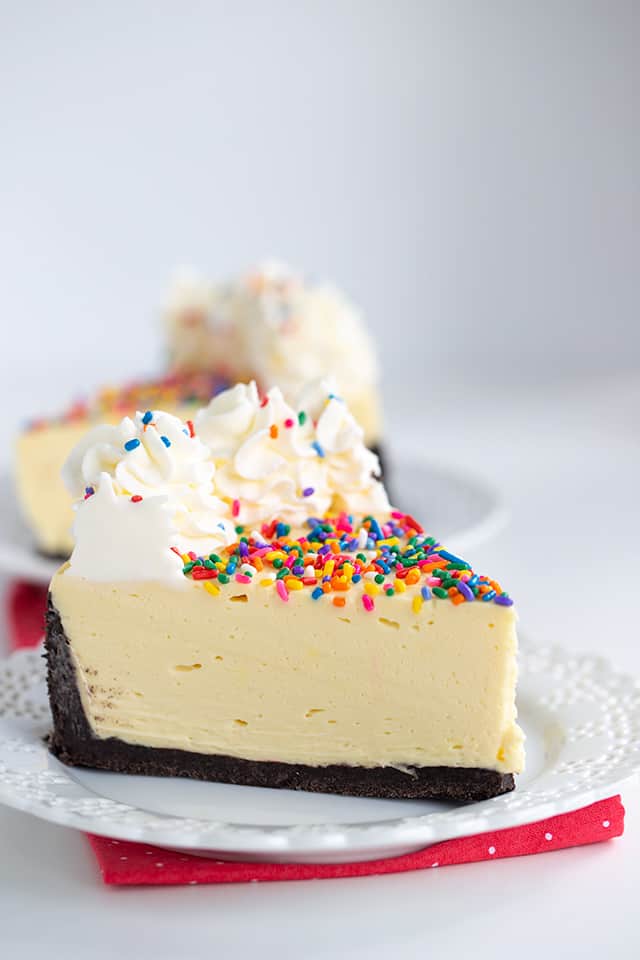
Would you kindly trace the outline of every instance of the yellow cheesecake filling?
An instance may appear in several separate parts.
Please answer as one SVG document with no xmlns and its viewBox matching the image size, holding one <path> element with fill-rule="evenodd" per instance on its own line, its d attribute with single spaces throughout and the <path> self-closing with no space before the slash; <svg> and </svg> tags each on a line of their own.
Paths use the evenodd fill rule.
<svg viewBox="0 0 640 960">
<path fill-rule="evenodd" d="M 72 498 L 65 486 L 61 474 L 63 464 L 71 451 L 87 432 L 87 422 L 74 423 L 54 423 L 41 428 L 25 432 L 18 439 L 16 449 L 15 471 L 16 489 L 23 515 L 35 537 L 39 548 L 45 553 L 63 556 L 69 554 L 73 548 L 72 527 L 73 519 Z"/>
<path fill-rule="evenodd" d="M 291 592 L 285 604 L 275 589 L 234 582 L 214 597 L 199 582 L 187 581 L 183 590 L 152 582 L 98 583 L 72 576 L 64 566 L 52 582 L 52 597 L 69 640 L 86 717 L 98 738 L 117 737 L 129 743 L 288 763 L 412 766 L 448 765 L 518 773 L 523 765 L 523 736 L 515 720 L 516 618 L 512 608 L 477 602 L 458 605 L 434 597 L 416 609 L 413 589 L 398 595 L 376 597 L 375 611 L 366 611 L 356 589 L 344 593 L 344 607 L 314 604 L 305 590 Z"/>
</svg>

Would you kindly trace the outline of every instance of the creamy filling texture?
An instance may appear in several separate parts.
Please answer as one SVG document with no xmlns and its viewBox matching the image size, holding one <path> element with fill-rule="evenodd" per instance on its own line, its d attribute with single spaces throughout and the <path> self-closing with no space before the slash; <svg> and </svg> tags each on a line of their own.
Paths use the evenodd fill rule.
<svg viewBox="0 0 640 960">
<path fill-rule="evenodd" d="M 214 598 L 201 585 L 189 580 L 180 591 L 155 582 L 94 582 L 70 574 L 65 565 L 52 582 L 52 596 L 69 640 L 86 717 L 98 738 L 117 737 L 129 743 L 262 760 L 309 764 L 478 767 L 517 773 L 523 768 L 523 735 L 516 722 L 516 618 L 512 608 L 476 602 L 455 606 L 447 600 L 430 599 L 416 613 L 408 594 L 377 598 L 375 613 L 365 612 L 353 591 L 346 594 L 344 608 L 315 603 L 305 592 L 292 593 L 287 603 L 257 583 L 235 585 Z"/>
<path fill-rule="evenodd" d="M 44 428 L 25 432 L 18 438 L 16 453 L 16 488 L 23 514 L 34 534 L 41 550 L 53 554 L 68 555 L 73 547 L 72 526 L 73 522 L 72 499 L 63 482 L 61 475 L 62 466 L 70 452 L 86 433 L 88 426 L 86 422 L 70 424 L 52 424 Z"/>
</svg>

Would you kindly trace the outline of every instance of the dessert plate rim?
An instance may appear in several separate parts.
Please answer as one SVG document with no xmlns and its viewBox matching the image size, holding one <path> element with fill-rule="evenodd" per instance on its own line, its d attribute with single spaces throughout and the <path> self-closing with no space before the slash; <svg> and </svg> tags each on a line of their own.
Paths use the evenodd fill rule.
<svg viewBox="0 0 640 960">
<path fill-rule="evenodd" d="M 498 535 L 509 522 L 511 514 L 510 508 L 497 486 L 480 472 L 437 456 L 432 456 L 417 448 L 414 443 L 401 436 L 394 438 L 391 448 L 390 487 L 393 500 L 397 474 L 411 478 L 411 489 L 415 491 L 415 476 L 410 469 L 412 464 L 431 472 L 432 477 L 453 485 L 462 485 L 484 500 L 483 510 L 476 519 L 458 525 L 458 521 L 449 521 L 448 528 L 441 529 L 439 519 L 431 523 L 430 512 L 433 495 L 427 490 L 424 495 L 429 497 L 424 504 L 415 505 L 415 513 L 420 521 L 450 549 L 463 555 Z M 410 503 L 411 493 L 408 489 L 398 500 L 398 506 L 410 513 L 414 509 Z"/>
<path fill-rule="evenodd" d="M 0 802 L 53 823 L 116 839 L 141 842 L 207 856 L 289 862 L 336 862 L 398 855 L 445 840 L 529 823 L 581 807 L 616 793 L 621 783 L 637 774 L 640 767 L 640 685 L 630 676 L 617 672 L 605 658 L 570 652 L 560 647 L 538 647 L 526 642 L 521 649 L 519 701 L 535 714 L 537 728 L 544 733 L 544 759 L 533 777 L 521 783 L 514 793 L 466 806 L 440 808 L 426 814 L 394 816 L 364 822 L 275 825 L 259 823 L 238 823 L 152 812 L 143 807 L 113 799 L 90 787 L 47 753 L 45 738 L 50 723 L 42 649 L 17 651 L 0 663 Z M 277 792 L 285 805 L 288 791 Z M 249 787 L 226 788 L 238 791 L 255 790 Z M 163 783 L 154 779 L 155 791 Z M 306 795 L 317 803 L 319 795 Z M 115 776 L 95 773 L 94 778 Z"/>
</svg>

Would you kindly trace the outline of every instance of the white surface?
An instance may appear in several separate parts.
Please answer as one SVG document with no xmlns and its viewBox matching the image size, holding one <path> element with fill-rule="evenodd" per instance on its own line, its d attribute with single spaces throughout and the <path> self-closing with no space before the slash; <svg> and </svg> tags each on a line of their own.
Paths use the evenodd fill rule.
<svg viewBox="0 0 640 960">
<path fill-rule="evenodd" d="M 416 517 L 429 518 L 430 527 L 449 549 L 464 554 L 500 531 L 508 519 L 508 511 L 497 489 L 474 472 L 423 460 L 419 452 L 402 449 L 402 444 L 390 452 L 391 498 Z M 12 479 L 6 474 L 0 474 L 0 574 L 24 578 L 33 582 L 48 583 L 60 564 L 39 554 L 17 504 Z"/>
<path fill-rule="evenodd" d="M 460 0 L 181 0 L 3 3 L 0 49 L 2 327 L 12 334 L 2 345 L 0 443 L 5 444 L 21 418 L 48 412 L 94 384 L 153 371 L 162 356 L 155 309 L 172 266 L 189 260 L 218 275 L 264 257 L 284 258 L 321 277 L 335 279 L 363 308 L 380 340 L 388 398 L 398 386 L 422 383 L 414 413 L 450 378 L 540 382 L 567 370 L 634 369 L 640 346 L 637 273 L 638 222 L 640 19 L 637 1 Z M 461 410 L 450 410 L 453 433 Z"/>
<path fill-rule="evenodd" d="M 42 650 L 16 652 L 0 663 L 0 802 L 55 823 L 106 836 L 213 855 L 281 862 L 339 862 L 399 855 L 448 839 L 530 823 L 610 797 L 640 771 L 640 687 L 630 677 L 616 673 L 605 659 L 571 655 L 561 648 L 547 649 L 540 645 L 526 644 L 521 647 L 518 692 L 519 719 L 527 738 L 527 769 L 518 779 L 516 792 L 471 805 L 381 801 L 192 782 L 176 778 L 167 780 L 70 769 L 52 759 L 44 743 L 50 724 Z"/>
<path fill-rule="evenodd" d="M 155 890 L 110 890 L 103 888 L 83 837 L 12 811 L 0 811 L 0 914 L 4 946 L 22 960 L 41 957 L 41 945 L 47 940 L 71 960 L 86 957 L 87 943 L 98 960 L 135 951 L 137 957 L 174 960 L 178 953 L 199 960 L 213 955 L 254 958 L 257 944 L 264 960 L 300 955 L 306 958 L 342 958 L 423 960 L 426 955 L 493 957 L 505 949 L 526 960 L 543 956 L 636 958 L 640 947 L 637 919 L 637 871 L 640 860 L 640 789 L 624 789 L 627 821 L 626 837 L 612 843 L 536 857 L 464 866 L 402 876 L 343 881 Z M 475 563 L 505 579 L 531 631 L 578 651 L 603 651 L 619 668 L 640 675 L 640 649 L 637 636 L 637 546 L 640 541 L 640 512 L 635 508 L 640 462 L 637 411 L 640 407 L 640 380 L 569 384 L 553 389 L 466 396 L 476 401 L 493 427 L 491 437 L 461 417 L 454 436 L 444 416 L 451 397 L 436 398 L 428 429 L 428 446 L 465 467 L 479 469 L 502 487 L 513 511 L 513 521 L 503 535 L 475 552 Z M 563 589 L 544 591 L 546 569 L 561 580 Z"/>
</svg>

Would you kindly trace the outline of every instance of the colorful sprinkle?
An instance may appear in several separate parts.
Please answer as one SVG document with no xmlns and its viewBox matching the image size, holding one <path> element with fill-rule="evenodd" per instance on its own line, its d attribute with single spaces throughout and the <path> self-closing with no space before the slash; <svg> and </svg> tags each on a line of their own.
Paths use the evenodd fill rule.
<svg viewBox="0 0 640 960">
<path fill-rule="evenodd" d="M 306 487 L 302 492 L 303 497 L 309 497 L 313 495 L 315 491 L 315 487 Z"/>
<path fill-rule="evenodd" d="M 283 581 L 280 578 L 276 583 L 276 588 L 279 596 L 282 601 L 287 602 L 289 598 L 289 594 L 287 589 Z"/>
<path fill-rule="evenodd" d="M 508 607 L 513 605 L 513 600 L 505 594 L 499 595 L 501 596 L 496 596 L 494 602 L 499 605 Z"/>
<path fill-rule="evenodd" d="M 179 374 L 173 373 L 155 380 L 130 382 L 118 387 L 109 386 L 101 388 L 90 401 L 76 401 L 58 417 L 42 418 L 29 424 L 29 429 L 41 429 L 53 423 L 76 423 L 83 420 L 89 425 L 105 418 L 118 419 L 134 410 L 145 410 L 141 422 L 145 428 L 153 424 L 153 410 L 171 409 L 177 406 L 190 406 L 197 408 L 209 402 L 210 398 L 233 384 L 218 373 L 192 372 Z"/>
<path fill-rule="evenodd" d="M 165 446 L 167 448 L 171 446 L 171 442 L 166 436 L 162 435 L 161 434 L 160 439 Z"/>
<path fill-rule="evenodd" d="M 130 497 L 132 503 L 140 503 L 143 499 L 144 498 L 140 495 L 134 495 Z"/>
<path fill-rule="evenodd" d="M 136 438 L 133 438 L 124 443 L 124 447 L 125 451 L 129 452 L 135 449 L 141 445 L 140 440 Z"/>
<path fill-rule="evenodd" d="M 473 601 L 475 598 L 473 591 L 469 588 L 468 584 L 461 580 L 459 580 L 457 585 L 460 593 L 466 601 Z"/>
<path fill-rule="evenodd" d="M 232 505 L 232 516 L 235 518 L 239 516 L 240 508 L 240 502 L 238 499 L 234 499 Z"/>
</svg>

